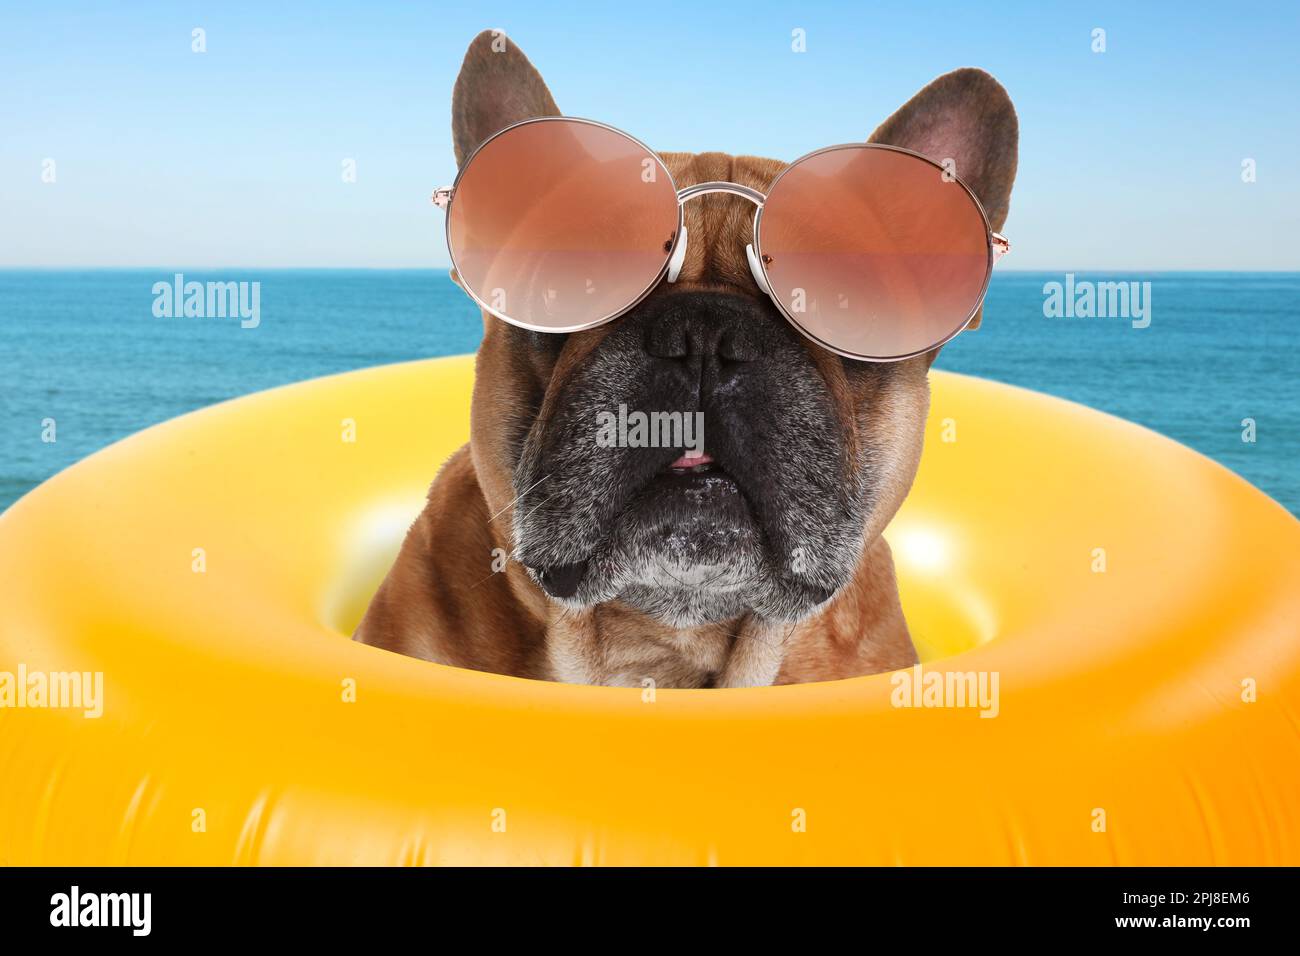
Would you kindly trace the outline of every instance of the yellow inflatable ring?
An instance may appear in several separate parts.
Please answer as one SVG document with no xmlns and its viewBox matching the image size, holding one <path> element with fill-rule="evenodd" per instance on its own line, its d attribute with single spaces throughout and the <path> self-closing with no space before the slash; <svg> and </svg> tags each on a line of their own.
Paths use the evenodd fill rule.
<svg viewBox="0 0 1300 956">
<path fill-rule="evenodd" d="M 887 533 L 898 563 L 904 607 L 929 671 L 998 673 L 997 717 L 971 707 L 899 707 L 898 675 L 756 690 L 658 691 L 555 685 L 458 670 L 401 657 L 347 640 L 440 462 L 466 438 L 472 361 L 463 357 L 363 371 L 244 397 L 147 430 L 52 478 L 0 517 L 0 675 L 102 671 L 102 716 L 67 707 L 0 707 L 0 864 L 392 864 L 396 863 L 807 864 L 1300 864 L 1300 523 L 1231 472 L 1156 434 L 1076 405 L 981 380 L 937 373 L 925 455 L 915 489 Z"/>
</svg>

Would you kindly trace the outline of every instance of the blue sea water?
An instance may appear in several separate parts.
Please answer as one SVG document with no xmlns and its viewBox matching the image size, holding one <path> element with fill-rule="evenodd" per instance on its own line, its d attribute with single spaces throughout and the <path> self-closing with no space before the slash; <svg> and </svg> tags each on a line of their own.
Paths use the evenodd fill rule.
<svg viewBox="0 0 1300 956">
<path fill-rule="evenodd" d="M 218 401 L 284 383 L 387 362 L 473 351 L 482 329 L 478 313 L 442 271 L 315 270 L 185 272 L 186 280 L 260 281 L 260 325 L 244 329 L 238 319 L 156 318 L 152 285 L 173 278 L 169 270 L 0 270 L 0 508 L 6 507 L 44 479 L 92 452 L 149 425 Z M 1300 511 L 1300 389 L 1296 352 L 1300 339 L 1300 273 L 1077 274 L 1077 281 L 1151 281 L 1151 323 L 1146 329 L 1119 318 L 1045 318 L 1044 283 L 1064 281 L 1064 274 L 997 272 L 993 276 L 981 330 L 960 336 L 943 349 L 936 366 L 1008 382 L 1067 398 L 1146 425 L 1210 456 L 1249 479 L 1297 515 Z M 1256 442 L 1242 441 L 1243 418 L 1256 420 Z M 42 441 L 44 419 L 55 419 L 57 441 Z"/>
</svg>

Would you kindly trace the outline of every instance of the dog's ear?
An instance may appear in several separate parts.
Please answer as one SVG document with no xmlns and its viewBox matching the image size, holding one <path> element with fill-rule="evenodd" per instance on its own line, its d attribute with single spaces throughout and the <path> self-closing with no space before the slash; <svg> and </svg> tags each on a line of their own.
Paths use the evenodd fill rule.
<svg viewBox="0 0 1300 956">
<path fill-rule="evenodd" d="M 992 229 L 999 231 L 1006 220 L 1017 163 L 1018 147 L 1018 119 L 1006 90 L 986 71 L 965 67 L 946 74 L 928 84 L 874 131 L 868 142 L 904 147 L 940 162 L 951 159 L 955 164 L 954 173 L 973 190 L 983 204 Z"/>
<path fill-rule="evenodd" d="M 452 131 L 457 164 L 461 165 L 479 145 L 494 133 L 511 124 L 530 118 L 561 115 L 542 77 L 521 50 L 502 31 L 488 30 L 479 34 L 469 46 L 453 91 L 452 104 Z"/>
<path fill-rule="evenodd" d="M 950 159 L 954 163 L 953 172 L 974 191 L 984 207 L 992 229 L 998 232 L 1006 221 L 1018 157 L 1018 118 L 1007 91 L 990 74 L 976 68 L 962 68 L 940 76 L 921 90 L 876 129 L 868 141 L 907 148 L 942 163 Z M 977 329 L 982 319 L 982 307 L 966 328 Z M 931 363 L 937 355 L 937 349 L 927 354 Z"/>
</svg>

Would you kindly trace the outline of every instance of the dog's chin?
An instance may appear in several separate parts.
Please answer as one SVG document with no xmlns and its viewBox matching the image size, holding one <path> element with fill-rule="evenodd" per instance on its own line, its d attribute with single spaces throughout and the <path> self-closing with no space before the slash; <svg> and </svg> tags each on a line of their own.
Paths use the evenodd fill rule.
<svg viewBox="0 0 1300 956">
<path fill-rule="evenodd" d="M 760 526 L 738 482 L 722 470 L 705 467 L 659 474 L 628 503 L 600 547 L 584 562 L 557 569 L 533 570 L 534 578 L 556 601 L 575 610 L 614 600 L 633 607 L 673 628 L 686 628 L 732 620 L 750 613 L 772 620 L 795 623 L 816 612 L 847 581 L 849 568 L 834 585 L 802 579 L 771 553 Z"/>
</svg>

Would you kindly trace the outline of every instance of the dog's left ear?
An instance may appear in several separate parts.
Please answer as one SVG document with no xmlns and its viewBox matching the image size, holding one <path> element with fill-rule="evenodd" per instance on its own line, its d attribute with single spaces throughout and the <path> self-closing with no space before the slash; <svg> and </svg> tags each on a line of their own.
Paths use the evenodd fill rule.
<svg viewBox="0 0 1300 956">
<path fill-rule="evenodd" d="M 462 165 L 478 146 L 494 133 L 514 123 L 531 118 L 560 115 L 560 111 L 540 74 L 524 54 L 503 31 L 487 30 L 479 34 L 469 46 L 454 88 L 452 102 L 452 123 L 454 147 L 458 166 Z"/>
<path fill-rule="evenodd" d="M 941 163 L 951 159 L 955 175 L 970 187 L 983 204 L 991 229 L 998 232 L 1006 221 L 1018 157 L 1018 118 L 1007 91 L 989 74 L 976 68 L 962 68 L 943 75 L 927 85 L 876 129 L 868 141 L 907 148 Z M 978 329 L 982 318 L 982 306 L 966 328 Z M 927 353 L 930 363 L 937 355 L 937 349 Z"/>
<path fill-rule="evenodd" d="M 975 68 L 963 68 L 943 75 L 926 86 L 876 129 L 868 141 L 910 149 L 941 163 L 951 159 L 955 165 L 953 172 L 974 191 L 985 208 L 992 230 L 1000 230 L 1006 220 L 1018 157 L 1018 122 L 1015 110 L 1006 90 L 988 73 Z"/>
</svg>

